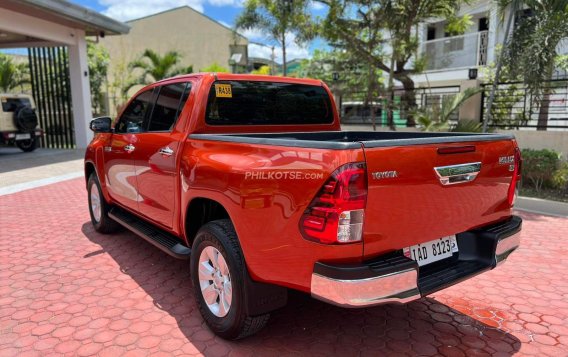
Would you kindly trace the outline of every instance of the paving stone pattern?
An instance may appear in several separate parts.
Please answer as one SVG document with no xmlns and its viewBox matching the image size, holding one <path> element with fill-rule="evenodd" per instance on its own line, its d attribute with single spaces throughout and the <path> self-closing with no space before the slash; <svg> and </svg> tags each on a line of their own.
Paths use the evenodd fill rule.
<svg viewBox="0 0 568 357">
<path fill-rule="evenodd" d="M 288 306 L 274 313 L 267 327 L 256 336 L 237 342 L 228 342 L 214 336 L 206 327 L 196 308 L 190 285 L 188 262 L 173 259 L 127 231 L 108 236 L 97 234 L 90 225 L 84 182 L 81 178 L 0 197 L 0 356 L 176 356 L 180 355 L 233 356 L 282 356 L 291 355 L 386 356 L 393 355 L 494 356 L 529 355 L 568 356 L 568 223 L 568 219 L 521 213 L 525 221 L 521 247 L 502 267 L 407 305 L 394 305 L 355 310 L 340 309 L 312 299 L 304 294 L 291 293 Z"/>
</svg>

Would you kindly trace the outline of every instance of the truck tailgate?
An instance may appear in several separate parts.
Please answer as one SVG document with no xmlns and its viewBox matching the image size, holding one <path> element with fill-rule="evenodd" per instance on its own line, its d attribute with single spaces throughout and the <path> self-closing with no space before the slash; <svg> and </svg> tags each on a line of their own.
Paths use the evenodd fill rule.
<svg viewBox="0 0 568 357">
<path fill-rule="evenodd" d="M 370 257 L 455 234 L 509 217 L 511 213 L 511 207 L 508 202 L 508 190 L 512 179 L 514 164 L 510 162 L 515 152 L 516 145 L 514 140 L 498 140 L 461 143 L 446 143 L 388 147 L 375 146 L 370 142 L 363 142 L 368 174 L 368 194 L 364 227 L 364 257 Z M 462 167 L 461 173 L 474 172 L 478 162 L 480 169 L 476 177 L 459 176 L 454 182 L 443 182 L 440 176 L 460 174 L 460 165 L 471 164 Z M 450 170 L 439 169 L 451 165 Z"/>
</svg>

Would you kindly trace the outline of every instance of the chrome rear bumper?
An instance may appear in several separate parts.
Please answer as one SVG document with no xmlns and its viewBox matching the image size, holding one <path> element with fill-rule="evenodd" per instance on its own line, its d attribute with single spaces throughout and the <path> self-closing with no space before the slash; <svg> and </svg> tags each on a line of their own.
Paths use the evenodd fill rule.
<svg viewBox="0 0 568 357">
<path fill-rule="evenodd" d="M 313 297 L 342 307 L 364 307 L 387 303 L 405 303 L 420 298 L 421 296 L 417 286 L 417 271 L 414 269 L 409 270 L 373 278 L 354 280 L 342 280 L 334 279 L 316 274 L 312 274 L 311 291 Z"/>
<path fill-rule="evenodd" d="M 500 265 L 505 262 L 509 255 L 514 251 L 520 246 L 520 240 L 521 232 L 519 231 L 511 235 L 503 238 L 498 241 L 495 254 L 495 261 L 496 265 Z"/>
<path fill-rule="evenodd" d="M 502 264 L 520 244 L 521 218 L 514 216 L 507 220 L 479 229 L 461 233 L 457 235 L 459 251 L 453 257 L 421 267 L 411 260 L 396 252 L 359 265 L 330 265 L 318 262 L 315 266 L 311 282 L 311 293 L 314 298 L 343 307 L 366 307 L 388 303 L 406 303 L 460 282 Z"/>
</svg>

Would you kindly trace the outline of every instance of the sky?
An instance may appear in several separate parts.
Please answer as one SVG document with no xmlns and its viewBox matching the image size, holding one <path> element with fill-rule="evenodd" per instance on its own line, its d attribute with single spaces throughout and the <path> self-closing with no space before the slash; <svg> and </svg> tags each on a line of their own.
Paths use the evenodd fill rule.
<svg viewBox="0 0 568 357">
<path fill-rule="evenodd" d="M 236 18 L 242 9 L 243 0 L 71 0 L 71 2 L 90 8 L 117 20 L 124 21 L 138 18 L 170 9 L 186 5 L 191 7 L 200 12 L 229 27 L 233 27 Z M 262 46 L 253 44 L 249 45 L 249 56 L 256 57 L 270 58 L 272 50 L 270 46 L 275 45 L 261 32 L 257 30 L 239 31 L 251 41 L 268 45 Z M 293 35 L 289 34 L 286 41 L 291 44 L 287 46 L 287 61 L 297 58 L 309 58 L 315 49 L 325 46 L 324 42 L 318 39 L 314 41 L 307 47 L 301 47 L 295 44 Z M 310 6 L 310 10 L 314 16 L 322 16 L 326 13 L 322 5 L 313 2 Z M 276 61 L 281 63 L 281 47 L 275 46 Z"/>
</svg>

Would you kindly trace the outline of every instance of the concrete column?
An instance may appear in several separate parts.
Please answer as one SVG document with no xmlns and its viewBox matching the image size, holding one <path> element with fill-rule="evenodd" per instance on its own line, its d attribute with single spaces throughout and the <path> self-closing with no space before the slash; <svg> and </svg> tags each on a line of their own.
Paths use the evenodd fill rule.
<svg viewBox="0 0 568 357">
<path fill-rule="evenodd" d="M 75 30 L 76 44 L 68 46 L 69 52 L 69 66 L 72 106 L 74 125 L 76 148 L 86 148 L 94 134 L 88 129 L 88 124 L 92 118 L 91 105 L 91 99 L 89 79 L 85 33 L 83 30 Z"/>
<path fill-rule="evenodd" d="M 470 98 L 462 104 L 459 110 L 459 119 L 461 120 L 465 119 L 476 120 L 481 120 L 481 93 L 478 93 Z M 479 80 L 463 80 L 460 85 L 460 91 L 463 92 L 468 88 L 475 88 L 479 87 Z"/>
</svg>

